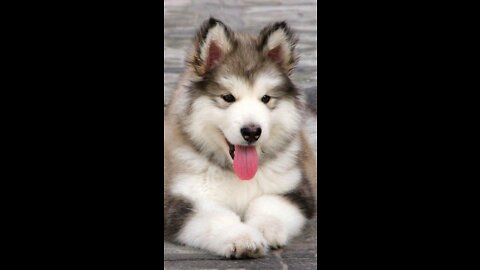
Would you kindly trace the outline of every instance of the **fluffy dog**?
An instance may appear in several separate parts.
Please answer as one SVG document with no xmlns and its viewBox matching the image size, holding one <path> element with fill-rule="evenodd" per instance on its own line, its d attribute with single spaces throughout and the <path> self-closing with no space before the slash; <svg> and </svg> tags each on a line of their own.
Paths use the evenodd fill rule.
<svg viewBox="0 0 480 270">
<path fill-rule="evenodd" d="M 284 21 L 267 26 L 256 36 L 234 32 L 221 21 L 211 18 L 202 25 L 195 38 L 187 63 L 187 67 L 167 107 L 164 126 L 165 132 L 164 234 L 167 239 L 190 246 L 207 250 L 215 254 L 231 258 L 254 258 L 264 256 L 270 248 L 282 247 L 293 237 L 299 234 L 306 221 L 315 215 L 315 196 L 313 190 L 316 185 L 316 147 L 309 142 L 307 132 L 312 116 L 308 111 L 302 92 L 295 87 L 290 77 L 298 58 L 295 51 L 296 37 Z"/>
</svg>

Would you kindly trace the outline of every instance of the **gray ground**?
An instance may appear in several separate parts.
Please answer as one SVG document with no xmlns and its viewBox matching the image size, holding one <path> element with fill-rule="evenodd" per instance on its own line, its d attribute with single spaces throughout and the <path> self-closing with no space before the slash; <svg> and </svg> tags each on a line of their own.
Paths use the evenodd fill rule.
<svg viewBox="0 0 480 270">
<path fill-rule="evenodd" d="M 292 79 L 300 89 L 314 89 L 317 84 L 317 26 L 316 1 L 300 0 L 278 0 L 274 1 L 252 0 L 223 0 L 205 0 L 201 1 L 189 0 L 164 0 L 164 71 L 164 95 L 167 102 L 180 74 L 183 69 L 187 49 L 196 30 L 202 22 L 212 16 L 221 20 L 233 29 L 257 34 L 268 23 L 284 20 L 295 30 L 299 38 L 297 49 L 300 55 L 300 60 Z M 164 247 L 164 269 L 317 269 L 317 253 L 316 242 L 317 238 L 315 217 L 308 225 L 303 234 L 297 238 L 285 248 L 270 253 L 266 258 L 253 260 L 226 260 L 195 249 L 180 246 L 165 242 Z M 316 94 L 312 98 L 316 99 Z"/>
</svg>

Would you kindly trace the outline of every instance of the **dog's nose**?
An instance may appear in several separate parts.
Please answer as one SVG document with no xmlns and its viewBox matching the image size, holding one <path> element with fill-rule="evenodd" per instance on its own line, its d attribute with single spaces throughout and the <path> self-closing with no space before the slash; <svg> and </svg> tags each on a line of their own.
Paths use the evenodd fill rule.
<svg viewBox="0 0 480 270">
<path fill-rule="evenodd" d="M 252 124 L 241 128 L 240 131 L 242 135 L 242 136 L 246 141 L 250 143 L 254 142 L 258 140 L 260 136 L 262 131 L 260 127 L 260 126 Z"/>
</svg>

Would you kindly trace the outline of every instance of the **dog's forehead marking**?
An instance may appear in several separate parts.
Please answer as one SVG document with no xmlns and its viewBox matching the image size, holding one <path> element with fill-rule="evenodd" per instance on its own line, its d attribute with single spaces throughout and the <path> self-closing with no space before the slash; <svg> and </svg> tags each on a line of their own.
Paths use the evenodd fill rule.
<svg viewBox="0 0 480 270">
<path fill-rule="evenodd" d="M 267 74 L 263 73 L 259 75 L 255 81 L 253 88 L 256 93 L 260 93 L 262 94 L 282 84 L 282 78 L 273 74 Z"/>
<path fill-rule="evenodd" d="M 237 76 L 234 76 L 231 75 L 227 76 L 222 76 L 219 81 L 220 84 L 231 92 L 233 93 L 231 94 L 238 93 L 239 91 L 243 91 L 246 90 L 250 88 L 248 81 L 244 79 Z"/>
<path fill-rule="evenodd" d="M 255 95 L 264 94 L 268 91 L 278 86 L 283 82 L 281 77 L 276 76 L 272 74 L 260 74 L 254 79 L 253 86 L 246 78 L 242 78 L 237 76 L 223 76 L 219 81 L 221 85 L 227 89 L 234 95 L 239 96 L 243 94 L 247 91 L 252 93 Z"/>
</svg>

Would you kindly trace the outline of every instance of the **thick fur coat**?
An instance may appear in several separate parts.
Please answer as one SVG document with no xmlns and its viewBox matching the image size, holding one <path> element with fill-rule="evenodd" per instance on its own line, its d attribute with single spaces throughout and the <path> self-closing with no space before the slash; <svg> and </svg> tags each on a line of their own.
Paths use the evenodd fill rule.
<svg viewBox="0 0 480 270">
<path fill-rule="evenodd" d="M 164 142 L 165 146 L 164 221 L 166 238 L 175 242 L 207 250 L 215 254 L 231 258 L 254 257 L 264 256 L 270 248 L 281 247 L 300 232 L 306 221 L 314 216 L 315 210 L 316 164 L 316 147 L 309 142 L 307 125 L 313 118 L 305 103 L 303 94 L 294 86 L 290 78 L 298 58 L 295 52 L 296 37 L 286 23 L 280 22 L 267 26 L 256 36 L 234 32 L 222 22 L 212 18 L 202 25 L 195 38 L 185 70 L 166 110 Z"/>
</svg>

